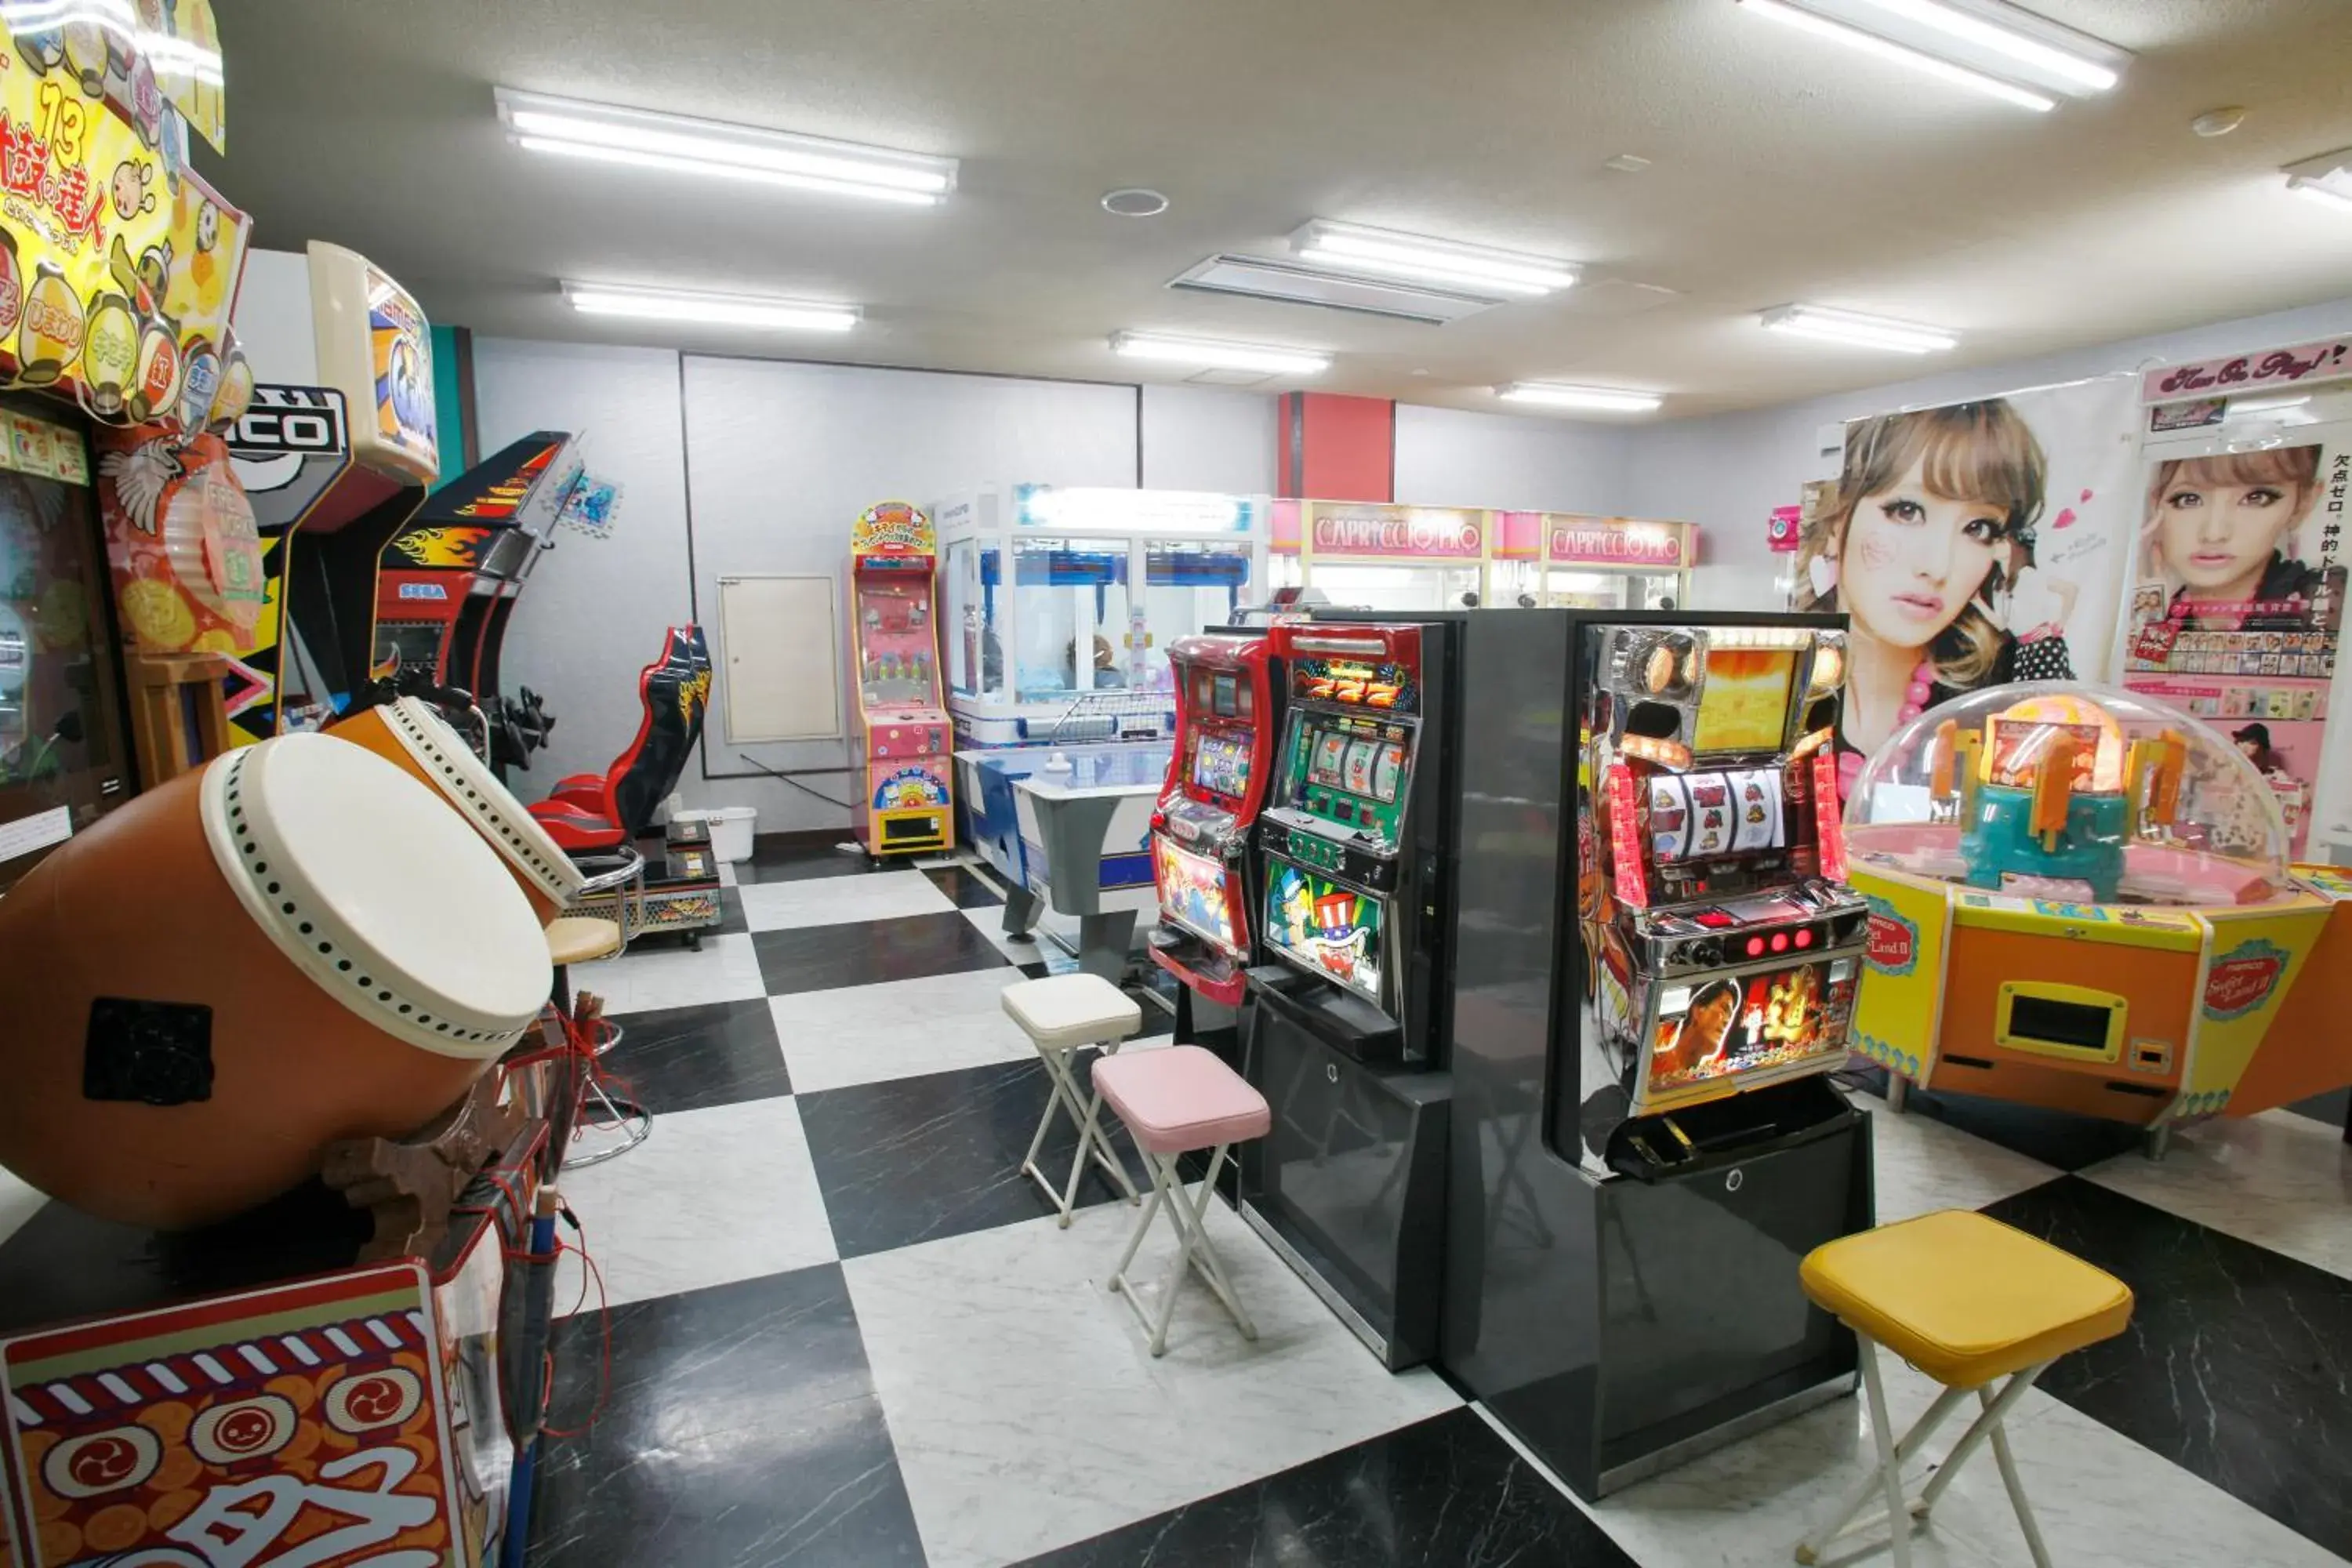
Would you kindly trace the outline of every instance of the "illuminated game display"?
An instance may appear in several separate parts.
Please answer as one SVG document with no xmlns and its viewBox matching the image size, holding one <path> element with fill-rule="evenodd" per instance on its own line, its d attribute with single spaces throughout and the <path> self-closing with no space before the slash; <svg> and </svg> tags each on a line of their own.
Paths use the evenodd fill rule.
<svg viewBox="0 0 2352 1568">
<path fill-rule="evenodd" d="M 1591 653 L 1603 673 L 1586 706 L 1587 767 L 1605 807 L 1592 837 L 1593 861 L 1582 900 L 1582 935 L 1594 978 L 1596 1071 L 1631 1089 L 1627 1114 L 1636 1117 L 1838 1065 L 1844 1055 L 1865 925 L 1861 900 L 1836 880 L 1843 859 L 1827 740 L 1843 657 L 1839 634 L 1781 626 L 1610 627 Z"/>
<path fill-rule="evenodd" d="M 1261 819 L 1263 941 L 1269 957 L 1347 990 L 1387 1021 L 1360 1042 L 1363 1057 L 1432 1058 L 1432 986 L 1408 987 L 1403 955 L 1434 931 L 1418 917 L 1420 868 L 1404 855 L 1406 821 L 1425 713 L 1423 666 L 1425 626 L 1337 623 L 1275 626 L 1273 645 L 1287 673 L 1291 707 L 1271 807 Z"/>
<path fill-rule="evenodd" d="M 887 502 L 866 510 L 854 527 L 851 544 L 852 654 L 866 741 L 866 779 L 857 816 L 856 837 L 870 856 L 935 852 L 953 841 L 950 750 L 953 732 L 942 701 L 934 594 L 935 539 L 929 515 L 904 502 Z"/>
<path fill-rule="evenodd" d="M 1990 688 L 1931 710 L 1895 732 L 1862 772 L 1847 806 L 1853 881 L 1869 899 L 1868 961 L 1858 1005 L 1856 1048 L 1888 1068 L 1896 1084 L 1991 1096 L 2162 1130 L 2214 1114 L 2246 1115 L 2352 1080 L 2352 1045 L 2309 1010 L 2342 992 L 2333 975 L 2305 975 L 2339 905 L 2299 879 L 2287 860 L 2288 834 L 2268 779 L 2227 737 L 2148 696 L 2058 682 Z"/>
<path fill-rule="evenodd" d="M 1153 960 L 1192 990 L 1230 1007 L 1241 1003 L 1252 942 L 1248 840 L 1269 783 L 1277 704 L 1269 668 L 1270 638 L 1254 632 L 1246 635 L 1201 635 L 1181 638 L 1169 650 L 1178 703 L 1176 749 L 1152 826 L 1153 867 L 1160 907 L 1160 925 L 1148 941 Z"/>
</svg>

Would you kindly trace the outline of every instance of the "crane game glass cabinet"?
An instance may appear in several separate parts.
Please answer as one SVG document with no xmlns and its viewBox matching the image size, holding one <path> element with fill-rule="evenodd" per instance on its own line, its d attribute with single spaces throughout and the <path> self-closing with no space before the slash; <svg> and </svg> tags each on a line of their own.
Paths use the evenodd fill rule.
<svg viewBox="0 0 2352 1568">
<path fill-rule="evenodd" d="M 933 587 L 936 545 L 930 519 L 921 510 L 900 501 L 871 507 L 856 520 L 852 541 L 852 654 L 866 746 L 866 776 L 857 820 L 857 837 L 870 856 L 940 851 L 952 842 L 951 726 L 942 702 Z"/>
<path fill-rule="evenodd" d="M 1846 886 L 1832 749 L 1845 648 L 1841 617 L 1504 609 L 1468 617 L 1462 679 L 1482 693 L 1464 724 L 1444 1343 L 1445 1363 L 1580 1494 L 1593 1498 L 1853 1385 L 1853 1340 L 1801 1293 L 1797 1263 L 1812 1247 L 1872 1223 L 1867 1121 L 1822 1076 L 1843 1062 L 1867 934 L 1864 902 Z"/>
</svg>

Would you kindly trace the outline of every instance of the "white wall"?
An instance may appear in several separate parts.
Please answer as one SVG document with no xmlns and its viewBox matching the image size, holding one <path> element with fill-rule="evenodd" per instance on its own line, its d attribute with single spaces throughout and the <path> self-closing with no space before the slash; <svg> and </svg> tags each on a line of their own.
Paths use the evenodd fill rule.
<svg viewBox="0 0 2352 1568">
<path fill-rule="evenodd" d="M 1772 609 L 1786 604 L 1779 579 L 1790 556 L 1774 556 L 1766 546 L 1766 523 L 1773 508 L 1797 502 L 1805 480 L 1836 477 L 1840 459 L 1822 453 L 1817 434 L 1823 426 L 1910 406 L 1926 406 L 2167 363 L 2192 361 L 2352 331 L 2352 298 L 2309 308 L 2057 354 L 1935 375 L 1759 410 L 1666 424 L 1628 433 L 1623 457 L 1624 510 L 1631 514 L 1700 523 L 1700 565 L 1692 584 L 1696 607 Z"/>
<path fill-rule="evenodd" d="M 592 470 L 623 487 L 619 521 L 609 539 L 559 529 L 553 552 L 538 564 L 517 605 L 501 654 L 508 689 L 526 685 L 543 696 L 557 721 L 549 747 L 509 782 L 524 800 L 540 799 L 562 776 L 604 771 L 635 733 L 641 712 L 635 691 L 637 672 L 660 651 L 664 628 L 690 618 L 685 462 L 680 416 L 678 356 L 670 352 L 477 338 L 474 356 L 479 440 L 485 455 L 541 428 L 580 433 Z"/>
<path fill-rule="evenodd" d="M 1621 426 L 1408 405 L 1397 406 L 1394 458 L 1394 500 L 1419 505 L 1615 513 L 1624 510 L 1626 441 Z"/>
<path fill-rule="evenodd" d="M 1235 494 L 1272 494 L 1278 484 L 1278 398 L 1269 394 L 1202 387 L 1147 385 L 1141 388 L 1143 488 L 1199 490 Z"/>
</svg>

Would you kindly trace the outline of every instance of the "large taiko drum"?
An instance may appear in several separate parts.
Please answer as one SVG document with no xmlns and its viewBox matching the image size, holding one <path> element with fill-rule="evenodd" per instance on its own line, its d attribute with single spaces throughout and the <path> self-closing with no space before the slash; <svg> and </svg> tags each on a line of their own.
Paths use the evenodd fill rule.
<svg viewBox="0 0 2352 1568">
<path fill-rule="evenodd" d="M 575 864 L 481 759 L 428 705 L 415 698 L 402 698 L 392 703 L 366 709 L 337 722 L 329 733 L 373 751 L 435 788 L 498 851 L 544 926 L 578 900 L 584 878 Z"/>
<path fill-rule="evenodd" d="M 543 931 L 502 861 L 433 791 L 369 751 L 318 734 L 295 734 L 236 750 L 135 799 L 50 855 L 0 905 L 0 1163 L 68 1205 L 111 1220 L 173 1229 L 220 1219 L 282 1192 L 317 1171 L 325 1145 L 342 1137 L 406 1134 L 448 1106 L 530 1027 L 551 992 L 551 972 Z"/>
</svg>

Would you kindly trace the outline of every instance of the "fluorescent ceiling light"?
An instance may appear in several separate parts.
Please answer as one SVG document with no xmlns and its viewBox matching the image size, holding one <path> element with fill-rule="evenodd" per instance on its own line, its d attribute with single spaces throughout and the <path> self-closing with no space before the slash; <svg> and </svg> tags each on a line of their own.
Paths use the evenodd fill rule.
<svg viewBox="0 0 2352 1568">
<path fill-rule="evenodd" d="M 948 159 L 692 118 L 543 96 L 500 88 L 495 90 L 499 114 L 512 140 L 526 150 L 911 205 L 934 205 L 954 188 L 959 163 Z"/>
<path fill-rule="evenodd" d="M 570 305 L 583 313 L 792 331 L 845 331 L 856 326 L 861 314 L 856 306 L 754 297 L 566 281 L 561 287 Z"/>
<path fill-rule="evenodd" d="M 2107 63 L 2030 34 L 2027 27 L 2056 31 L 2042 19 L 2007 5 L 1974 7 L 1947 0 L 1866 0 L 1866 4 L 1899 23 L 1908 23 L 2000 57 L 2012 64 L 2094 93 L 2112 89 L 2120 79 L 2118 71 Z"/>
<path fill-rule="evenodd" d="M 1116 354 L 1131 359 L 1198 367 L 1262 371 L 1270 374 L 1314 375 L 1329 368 L 1330 355 L 1312 351 L 1139 332 L 1122 332 L 1112 335 L 1109 344 Z"/>
<path fill-rule="evenodd" d="M 2352 209 L 2352 149 L 2347 149 L 2298 163 L 2284 169 L 2288 188 L 2294 193 L 2338 206 L 2339 210 Z"/>
<path fill-rule="evenodd" d="M 1539 296 L 1571 287 L 1578 280 L 1577 269 L 1564 262 L 1433 238 L 1319 220 L 1309 223 L 1292 237 L 1292 249 L 1298 258 L 1341 270 L 1431 280 L 1474 291 L 1523 297 Z"/>
<path fill-rule="evenodd" d="M 1643 413 L 1656 411 L 1664 400 L 1657 395 L 1609 389 L 1542 383 L 1516 383 L 1496 387 L 1496 395 L 1504 401 L 1599 412 Z"/>
<path fill-rule="evenodd" d="M 1958 336 L 1946 331 L 1815 306 L 1797 304 L 1776 308 L 1761 313 L 1762 325 L 1776 331 L 1853 345 L 1915 353 L 1947 351 L 1957 347 Z"/>
<path fill-rule="evenodd" d="M 1849 24 L 1779 0 L 1736 0 L 1745 11 L 1836 42 L 2030 110 L 2045 112 L 2056 108 L 2056 100 L 2049 95 L 1956 63 Z"/>
</svg>

